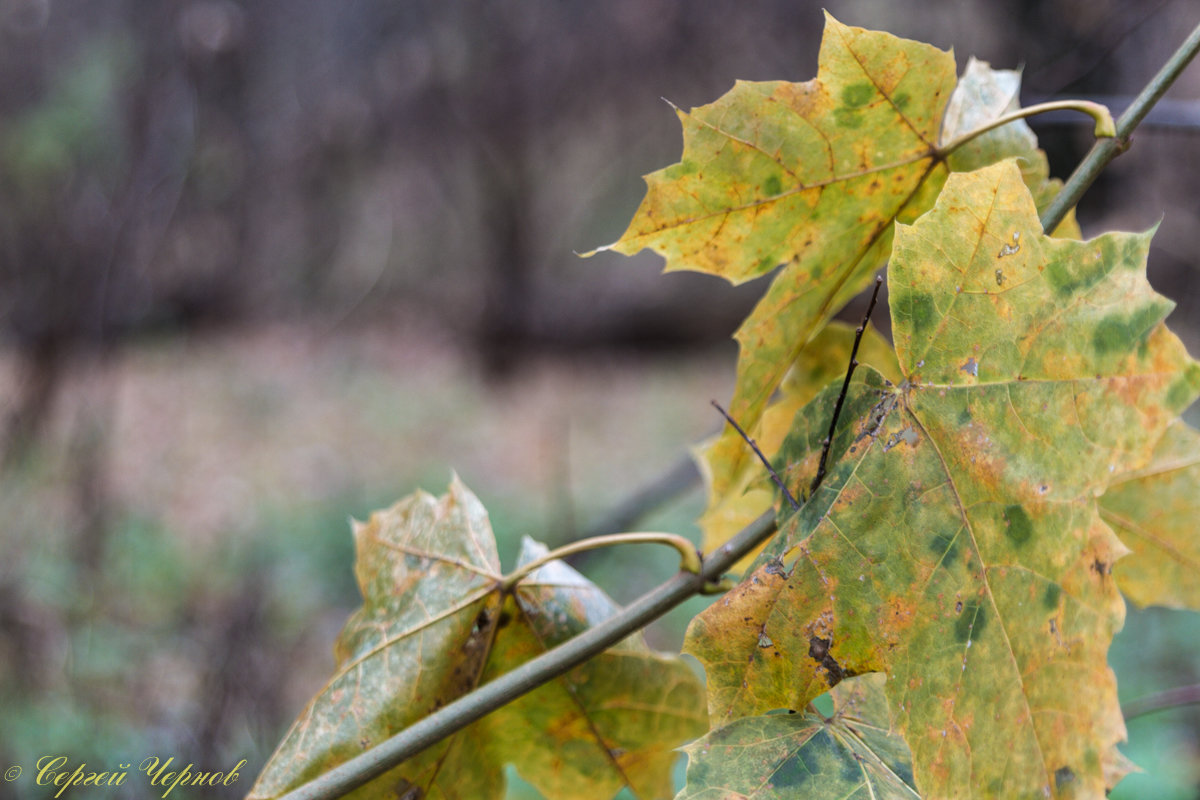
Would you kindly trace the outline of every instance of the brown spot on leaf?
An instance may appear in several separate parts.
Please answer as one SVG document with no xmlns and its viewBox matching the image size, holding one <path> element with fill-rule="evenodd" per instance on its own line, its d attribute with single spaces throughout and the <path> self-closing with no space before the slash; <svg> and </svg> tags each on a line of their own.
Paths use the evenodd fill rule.
<svg viewBox="0 0 1200 800">
<path fill-rule="evenodd" d="M 781 83 L 774 91 L 773 98 L 783 103 L 804 117 L 815 116 L 833 105 L 821 84 L 817 79 L 801 83 Z"/>
<path fill-rule="evenodd" d="M 813 636 L 810 640 L 809 656 L 826 670 L 826 681 L 832 687 L 838 684 L 846 677 L 853 676 L 854 672 L 844 670 L 829 652 L 832 640 Z"/>
</svg>

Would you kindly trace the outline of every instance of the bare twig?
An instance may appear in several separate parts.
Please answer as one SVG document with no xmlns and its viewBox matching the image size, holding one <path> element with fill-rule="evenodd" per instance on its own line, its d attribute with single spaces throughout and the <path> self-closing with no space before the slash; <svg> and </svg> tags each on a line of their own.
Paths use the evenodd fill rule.
<svg viewBox="0 0 1200 800">
<path fill-rule="evenodd" d="M 861 323 L 856 330 L 855 338 L 843 385 L 838 397 L 831 420 L 828 434 L 824 440 L 817 472 L 810 487 L 809 498 L 813 495 L 819 487 L 826 473 L 826 463 L 837 424 L 854 370 L 858 366 L 857 355 L 861 339 L 877 301 L 879 289 L 883 281 L 883 276 L 879 274 L 876 278 L 875 284 L 869 304 Z"/>
<path fill-rule="evenodd" d="M 1173 688 L 1128 702 L 1122 705 L 1122 714 L 1126 720 L 1147 714 L 1172 708 L 1187 705 L 1200 704 L 1200 683 Z"/>
<path fill-rule="evenodd" d="M 750 447 L 765 467 L 773 480 L 794 510 L 799 510 L 800 506 L 785 484 L 776 472 L 770 462 L 762 452 L 755 441 L 745 433 L 741 426 L 713 399 L 712 404 Z"/>
<path fill-rule="evenodd" d="M 1171 4 L 1172 0 L 1161 0 L 1152 6 L 1148 3 L 1128 4 L 1121 9 L 1123 13 L 1111 15 L 1100 15 L 1099 24 L 1079 36 L 1074 45 L 1027 74 L 1028 79 L 1036 80 L 1041 76 L 1053 76 L 1053 81 L 1059 88 L 1053 91 L 1059 92 L 1085 78 L 1110 59 L 1115 51 L 1126 42 L 1135 31 L 1150 21 Z"/>
</svg>

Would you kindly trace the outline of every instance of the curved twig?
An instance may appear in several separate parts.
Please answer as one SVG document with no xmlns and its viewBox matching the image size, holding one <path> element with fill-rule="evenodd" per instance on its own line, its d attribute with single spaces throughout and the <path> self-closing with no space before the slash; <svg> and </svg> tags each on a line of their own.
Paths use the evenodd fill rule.
<svg viewBox="0 0 1200 800">
<path fill-rule="evenodd" d="M 981 135 L 1015 121 L 1047 112 L 1070 110 L 1077 111 L 1091 116 L 1094 122 L 1094 135 L 1098 138 L 1110 138 L 1116 135 L 1113 119 L 1108 108 L 1101 104 L 1092 101 L 1068 99 L 1047 102 L 1021 108 L 998 117 L 977 129 L 965 133 L 952 141 L 938 147 L 938 154 L 944 158 L 958 148 Z"/>
<path fill-rule="evenodd" d="M 702 565 L 700 553 L 691 541 L 680 535 L 662 532 L 629 532 L 587 538 L 569 544 L 551 551 L 542 556 L 519 567 L 502 579 L 501 590 L 508 593 L 516 584 L 535 571 L 549 562 L 578 553 L 601 548 L 625 544 L 648 543 L 656 543 L 665 544 L 675 548 L 681 555 L 680 569 L 695 575 L 699 573 Z"/>
</svg>

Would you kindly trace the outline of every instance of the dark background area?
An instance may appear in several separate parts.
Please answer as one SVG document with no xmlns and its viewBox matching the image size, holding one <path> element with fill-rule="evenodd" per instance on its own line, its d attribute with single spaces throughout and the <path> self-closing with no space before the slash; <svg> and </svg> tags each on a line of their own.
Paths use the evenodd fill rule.
<svg viewBox="0 0 1200 800">
<path fill-rule="evenodd" d="M 329 644 L 356 599 L 346 521 L 420 486 L 439 493 L 453 465 L 489 504 L 505 555 L 526 532 L 553 543 L 565 541 L 716 426 L 707 399 L 729 397 L 736 351 L 729 337 L 766 284 L 732 287 L 707 275 L 661 274 L 657 257 L 573 256 L 619 237 L 644 191 L 639 176 L 679 158 L 679 124 L 664 98 L 683 108 L 713 101 L 738 79 L 811 79 L 822 28 L 821 3 L 657 0 L 478 2 L 331 0 L 0 0 L 0 548 L 0 768 L 58 751 L 98 765 L 158 753 L 217 767 L 250 759 L 238 796 L 331 666 Z M 961 68 L 972 54 L 1001 69 L 1024 65 L 1025 103 L 1060 95 L 1132 98 L 1200 19 L 1197 2 L 825 1 L 840 21 L 955 48 Z M 1191 68 L 1168 96 L 1181 101 L 1155 115 L 1081 203 L 1084 234 L 1161 225 L 1151 252 L 1151 282 L 1179 304 L 1171 325 L 1200 353 L 1200 205 L 1197 201 L 1199 67 Z M 1200 680 L 1199 628 L 1189 615 L 1142 614 L 1114 655 L 1124 697 Z M 1185 710 L 1131 725 L 1135 759 L 1158 758 L 1142 796 L 1198 797 L 1200 722 Z M 631 597 L 673 571 L 672 561 L 618 556 L 589 558 L 586 571 L 619 597 Z M 1089 123 L 1033 120 L 1055 175 L 1065 177 L 1091 145 Z M 658 519 L 668 529 L 691 531 L 695 496 Z M 685 612 L 654 635 L 662 647 L 677 646 Z M 13 786 L 19 797 L 40 797 L 27 780 Z"/>
</svg>

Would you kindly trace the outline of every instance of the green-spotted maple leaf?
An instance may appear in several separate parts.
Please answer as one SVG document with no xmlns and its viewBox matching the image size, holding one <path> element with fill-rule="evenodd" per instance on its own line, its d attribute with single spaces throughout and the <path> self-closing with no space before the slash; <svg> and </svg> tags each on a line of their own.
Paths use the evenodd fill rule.
<svg viewBox="0 0 1200 800">
<path fill-rule="evenodd" d="M 790 800 L 794 798 L 853 800 L 918 800 L 913 783 L 911 761 L 907 746 L 890 725 L 890 715 L 882 689 L 882 675 L 867 675 L 841 683 L 831 693 L 836 710 L 828 720 L 816 713 L 763 715 L 738 719 L 684 748 L 689 755 L 686 786 L 676 800 L 700 800 L 704 798 L 738 798 L 744 800 Z"/>
<path fill-rule="evenodd" d="M 1101 516 L 1133 552 L 1116 564 L 1115 573 L 1121 592 L 1139 606 L 1155 605 L 1200 610 L 1200 506 L 1200 433 L 1178 420 L 1163 435 L 1148 465 L 1114 479 L 1100 501 Z"/>
<path fill-rule="evenodd" d="M 561 561 L 548 561 L 504 595 L 494 540 L 483 505 L 456 478 L 441 498 L 418 492 L 356 527 L 356 573 L 364 601 L 345 626 L 336 644 L 337 671 L 288 731 L 248 797 L 274 798 L 365 751 L 453 700 L 619 611 L 604 593 Z M 483 800 L 505 796 L 504 764 L 513 764 L 525 779 L 550 796 L 570 800 L 608 800 L 624 785 L 644 799 L 670 796 L 674 747 L 705 730 L 702 686 L 682 659 L 652 653 L 638 634 L 395 767 L 348 795 L 354 798 L 436 798 L 440 800 Z M 545 554 L 545 547 L 526 539 L 519 560 L 525 565 Z"/>
<path fill-rule="evenodd" d="M 1109 234 L 1084 243 L 1042 236 L 1035 205 L 1014 161 L 949 178 L 934 209 L 911 226 L 899 226 L 888 273 L 893 331 L 902 380 L 897 386 L 865 366 L 850 387 L 827 478 L 806 505 L 790 518 L 744 582 L 692 622 L 685 648 L 706 665 L 712 718 L 724 721 L 777 708 L 798 708 L 849 675 L 882 671 L 898 728 L 912 751 L 916 784 L 923 797 L 1100 797 L 1122 771 L 1115 746 L 1125 733 L 1105 652 L 1124 615 L 1111 566 L 1127 551 L 1098 512 L 1096 498 L 1114 476 L 1144 467 L 1167 426 L 1200 390 L 1200 369 L 1162 323 L 1172 304 L 1152 291 L 1144 276 L 1150 234 Z M 787 480 L 799 483 L 812 477 L 838 387 L 831 387 L 799 413 L 780 454 Z"/>
<path fill-rule="evenodd" d="M 971 170 L 1009 156 L 1021 156 L 1026 177 L 1040 202 L 1050 200 L 1058 185 L 1048 181 L 1045 158 L 1025 123 L 1012 123 L 946 153 L 941 146 L 1015 108 L 1018 73 L 994 71 L 974 61 L 956 88 L 954 55 L 929 45 L 844 25 L 827 14 L 816 79 L 803 83 L 742 81 L 715 103 L 678 114 L 685 135 L 682 161 L 646 177 L 647 194 L 625 234 L 608 248 L 628 255 L 649 247 L 666 258 L 666 269 L 706 271 L 739 283 L 785 265 L 736 335 L 740 348 L 735 391 L 728 410 L 755 438 L 767 403 L 794 362 L 834 313 L 867 285 L 890 251 L 893 222 L 910 222 L 931 206 L 949 170 Z M 734 500 L 751 453 L 729 425 L 704 455 L 711 486 L 710 512 Z"/>
</svg>

